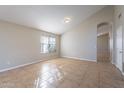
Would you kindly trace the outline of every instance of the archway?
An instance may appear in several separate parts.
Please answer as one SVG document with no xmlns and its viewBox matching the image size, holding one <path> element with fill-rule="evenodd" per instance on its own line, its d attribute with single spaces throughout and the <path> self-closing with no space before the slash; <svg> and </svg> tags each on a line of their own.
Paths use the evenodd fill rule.
<svg viewBox="0 0 124 93">
<path fill-rule="evenodd" d="M 97 62 L 111 62 L 112 57 L 111 48 L 111 37 L 112 29 L 112 25 L 107 22 L 104 22 L 97 25 Z"/>
</svg>

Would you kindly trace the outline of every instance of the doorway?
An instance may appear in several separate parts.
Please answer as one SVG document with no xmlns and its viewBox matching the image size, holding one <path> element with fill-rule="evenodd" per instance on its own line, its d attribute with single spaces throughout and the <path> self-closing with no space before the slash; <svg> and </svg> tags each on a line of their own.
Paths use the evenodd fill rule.
<svg viewBox="0 0 124 93">
<path fill-rule="evenodd" d="M 112 40 L 110 40 L 111 36 L 112 26 L 108 23 L 102 23 L 98 25 L 97 28 L 97 62 L 111 62 L 111 58 L 112 60 L 111 55 L 112 55 L 111 52 L 111 45 L 112 45 L 110 41 Z"/>
<path fill-rule="evenodd" d="M 109 42 L 109 33 L 108 33 L 101 35 L 97 37 L 97 62 L 110 62 L 110 55 Z"/>
</svg>

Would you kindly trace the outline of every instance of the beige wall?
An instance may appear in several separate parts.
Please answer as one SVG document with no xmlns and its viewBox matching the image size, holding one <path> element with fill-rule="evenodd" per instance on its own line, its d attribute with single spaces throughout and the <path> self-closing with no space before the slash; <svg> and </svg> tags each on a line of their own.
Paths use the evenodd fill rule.
<svg viewBox="0 0 124 93">
<path fill-rule="evenodd" d="M 34 62 L 39 62 L 41 60 L 45 60 L 58 57 L 59 55 L 59 36 L 56 35 L 57 41 L 57 51 L 56 53 L 46 54 L 41 54 L 40 51 L 40 38 L 44 33 L 49 34 L 51 33 L 45 33 L 47 32 L 40 31 L 30 28 L 14 24 L 2 21 L 0 21 L 0 71 L 5 69 L 17 66 Z"/>
<path fill-rule="evenodd" d="M 107 6 L 109 7 L 106 7 L 95 14 L 87 19 L 82 23 L 76 27 L 65 33 L 61 36 L 61 56 L 67 57 L 71 57 L 75 58 L 91 60 L 96 61 L 97 57 L 96 59 L 97 48 L 96 50 L 97 44 L 97 25 L 104 22 L 113 23 L 113 7 L 111 6 Z"/>
</svg>

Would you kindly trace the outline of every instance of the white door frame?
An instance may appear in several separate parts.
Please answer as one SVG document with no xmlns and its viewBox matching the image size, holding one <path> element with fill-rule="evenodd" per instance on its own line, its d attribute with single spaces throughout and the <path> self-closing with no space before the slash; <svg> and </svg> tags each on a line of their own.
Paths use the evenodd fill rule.
<svg viewBox="0 0 124 93">
<path fill-rule="evenodd" d="M 120 43 L 122 44 L 119 49 L 118 46 L 119 45 L 117 41 L 118 39 L 118 31 L 121 31 L 121 35 L 122 34 L 123 31 L 122 26 L 123 25 L 119 25 L 117 29 L 116 30 L 116 65 L 122 73 L 123 71 L 123 46 L 122 41 L 123 43 L 122 39 L 123 41 L 123 37 L 121 36 L 121 42 Z M 120 57 L 120 61 L 119 59 Z"/>
</svg>

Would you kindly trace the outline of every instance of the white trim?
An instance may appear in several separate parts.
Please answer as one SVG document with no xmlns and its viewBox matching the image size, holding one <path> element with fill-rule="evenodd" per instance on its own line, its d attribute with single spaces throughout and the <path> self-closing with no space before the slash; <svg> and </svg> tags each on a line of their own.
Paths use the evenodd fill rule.
<svg viewBox="0 0 124 93">
<path fill-rule="evenodd" d="M 113 59 L 111 62 L 114 66 L 115 62 L 114 64 Z"/>
<path fill-rule="evenodd" d="M 121 71 L 118 65 L 116 64 L 114 64 L 116 68 L 117 68 Z"/>
<path fill-rule="evenodd" d="M 65 56 L 63 56 L 61 57 L 68 58 L 80 60 L 84 60 L 88 61 L 97 62 L 96 60 L 87 59 L 83 58 L 73 57 Z"/>
<path fill-rule="evenodd" d="M 38 63 L 43 61 L 45 60 L 38 60 L 33 62 L 32 62 L 20 65 L 7 68 L 0 70 L 0 72 L 2 72 L 14 69 L 22 67 L 33 64 Z"/>
<path fill-rule="evenodd" d="M 124 72 L 120 70 L 120 69 L 117 64 L 113 63 L 112 63 L 121 73 L 124 77 Z"/>
<path fill-rule="evenodd" d="M 98 37 L 106 34 L 109 34 L 109 32 L 102 32 L 104 33 L 100 33 L 96 36 Z"/>
<path fill-rule="evenodd" d="M 122 72 L 123 77 L 124 76 L 124 72 Z"/>
</svg>

